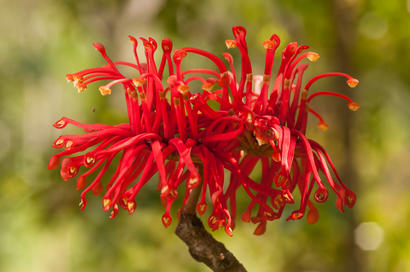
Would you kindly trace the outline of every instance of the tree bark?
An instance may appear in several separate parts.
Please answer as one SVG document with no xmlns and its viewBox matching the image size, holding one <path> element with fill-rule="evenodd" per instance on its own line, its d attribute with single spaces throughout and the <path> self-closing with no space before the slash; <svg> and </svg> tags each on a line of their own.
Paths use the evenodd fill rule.
<svg viewBox="0 0 410 272">
<path fill-rule="evenodd" d="M 246 272 L 246 270 L 240 262 L 235 257 L 221 242 L 216 241 L 206 229 L 201 221 L 196 215 L 195 207 L 198 199 L 200 190 L 199 186 L 193 190 L 184 209 L 181 211 L 179 221 L 175 231 L 176 235 L 188 246 L 191 256 L 196 260 L 205 264 L 215 272 Z"/>
</svg>

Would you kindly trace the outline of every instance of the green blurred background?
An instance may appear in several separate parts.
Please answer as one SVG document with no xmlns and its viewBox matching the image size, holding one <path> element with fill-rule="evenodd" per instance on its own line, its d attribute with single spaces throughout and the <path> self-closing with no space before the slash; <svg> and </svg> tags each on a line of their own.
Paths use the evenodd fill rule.
<svg viewBox="0 0 410 272">
<path fill-rule="evenodd" d="M 81 94 L 65 81 L 65 74 L 104 63 L 91 44 L 96 41 L 102 42 L 113 59 L 132 60 L 132 54 L 127 35 L 151 36 L 158 40 L 166 36 L 173 39 L 175 47 L 192 46 L 209 50 L 219 55 L 226 50 L 223 40 L 232 38 L 231 27 L 240 24 L 247 28 L 250 53 L 256 71 L 263 72 L 264 50 L 261 44 L 275 32 L 280 36 L 283 44 L 292 41 L 307 44 L 322 56 L 318 62 L 310 65 L 306 78 L 327 71 L 346 71 L 361 81 L 356 89 L 348 89 L 340 78 L 326 79 L 314 86 L 316 90 L 335 90 L 348 95 L 361 105 L 360 110 L 352 114 L 339 99 L 318 98 L 314 107 L 326 117 L 329 128 L 327 132 L 318 131 L 313 119 L 307 135 L 322 143 L 333 158 L 343 178 L 358 195 L 356 207 L 342 214 L 336 210 L 333 197 L 324 205 L 318 205 L 321 219 L 314 225 L 308 225 L 305 219 L 295 222 L 286 222 L 285 218 L 269 223 L 265 236 L 252 235 L 255 225 L 239 222 L 231 239 L 222 231 L 215 232 L 216 238 L 222 241 L 250 271 L 410 271 L 410 140 L 410 29 L 410 0 L 385 1 L 381 0 L 289 0 L 285 1 L 239 0 L 234 1 L 142 0 L 117 1 L 1 0 L 0 23 L 0 198 L 0 271 L 208 271 L 205 266 L 192 260 L 186 247 L 173 233 L 176 223 L 165 229 L 161 223 L 162 210 L 154 182 L 143 190 L 138 200 L 139 206 L 132 216 L 122 213 L 114 220 L 109 220 L 102 210 L 100 198 L 91 196 L 87 210 L 78 209 L 79 195 L 73 182 L 63 182 L 56 171 L 47 171 L 48 158 L 55 153 L 50 144 L 61 133 L 50 125 L 64 115 L 82 122 L 102 122 L 112 124 L 126 121 L 125 105 L 120 91 L 108 97 L 101 97 L 96 86 Z M 240 207 L 245 207 L 248 199 L 240 199 Z M 66 128 L 65 133 L 77 132 L 72 128 Z"/>
</svg>

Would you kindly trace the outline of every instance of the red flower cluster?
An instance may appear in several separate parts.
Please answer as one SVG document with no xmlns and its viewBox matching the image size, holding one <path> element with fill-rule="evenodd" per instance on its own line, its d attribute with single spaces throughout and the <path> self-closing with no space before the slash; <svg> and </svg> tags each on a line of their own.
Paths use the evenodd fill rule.
<svg viewBox="0 0 410 272">
<path fill-rule="evenodd" d="M 86 194 L 90 191 L 98 194 L 104 191 L 103 207 L 106 212 L 111 210 L 111 218 L 115 217 L 121 207 L 133 213 L 137 205 L 135 200 L 142 187 L 158 172 L 160 196 L 165 209 L 162 221 L 166 227 L 171 223 L 170 207 L 178 196 L 178 187 L 185 187 L 184 206 L 193 189 L 198 186 L 201 190 L 197 210 L 201 216 L 210 204 L 212 212 L 207 222 L 213 230 L 223 227 L 230 236 L 236 217 L 236 193 L 242 187 L 251 200 L 249 205 L 242 215 L 242 221 L 258 223 L 255 234 L 264 234 L 267 221 L 280 218 L 286 205 L 294 203 L 293 192 L 298 189 L 301 195 L 300 207 L 289 216 L 288 221 L 303 217 L 308 206 L 307 222 L 314 223 L 319 217 L 313 202 L 325 202 L 328 197 L 328 188 L 332 189 L 337 197 L 336 207 L 343 212 L 343 205 L 352 208 L 357 197 L 341 181 L 330 158 L 322 146 L 305 136 L 309 112 L 317 117 L 320 129 L 327 129 L 327 125 L 319 114 L 309 107 L 312 98 L 323 95 L 333 95 L 347 100 L 349 108 L 354 111 L 360 107 L 344 95 L 330 92 L 318 92 L 308 95 L 312 84 L 320 78 L 335 76 L 346 77 L 349 87 L 355 87 L 359 81 L 343 73 L 328 73 L 315 76 L 302 87 L 302 76 L 308 65 L 303 60 L 317 61 L 319 54 L 312 52 L 303 52 L 309 47 L 292 42 L 283 50 L 280 68 L 275 77 L 271 80 L 272 69 L 275 52 L 281 42 L 275 34 L 262 44 L 266 49 L 266 62 L 263 76 L 254 76 L 245 39 L 246 31 L 242 26 L 232 28 L 235 39 L 226 41 L 227 48 L 238 48 L 241 56 L 241 68 L 240 75 L 235 72 L 232 55 L 223 53 L 226 63 L 217 56 L 199 49 L 187 47 L 172 51 L 172 42 L 167 38 L 162 41 L 162 60 L 158 67 L 153 58 L 158 44 L 154 39 L 141 38 L 145 51 L 145 62 L 141 62 L 137 54 L 137 39 L 131 36 L 136 64 L 111 60 L 107 55 L 104 47 L 98 43 L 93 44 L 108 63 L 102 67 L 88 69 L 66 76 L 81 93 L 90 83 L 104 81 L 109 83 L 98 87 L 102 95 L 111 94 L 111 86 L 123 85 L 128 113 L 129 123 L 112 126 L 100 124 L 83 124 L 64 117 L 53 125 L 60 130 L 69 124 L 83 128 L 86 133 L 81 135 L 61 135 L 52 146 L 65 149 L 50 159 L 49 169 L 57 168 L 62 157 L 60 174 L 65 181 L 78 175 L 81 166 L 88 168 L 77 178 L 77 189 L 81 190 L 82 210 L 86 205 Z M 216 66 L 215 70 L 196 68 L 183 70 L 180 64 L 189 53 L 203 56 Z M 107 185 L 103 186 L 101 181 L 116 155 L 122 157 Z M 255 181 L 249 176 L 259 161 L 262 167 L 261 181 Z M 122 65 L 135 70 L 137 77 L 127 78 L 118 69 Z M 202 82 L 202 92 L 191 91 L 189 84 L 194 81 Z M 94 172 L 98 173 L 91 182 L 86 179 Z M 225 179 L 225 170 L 230 171 L 230 178 Z M 321 171 L 326 178 L 326 186 L 320 175 Z M 166 67 L 168 71 L 168 77 L 163 76 Z"/>
</svg>

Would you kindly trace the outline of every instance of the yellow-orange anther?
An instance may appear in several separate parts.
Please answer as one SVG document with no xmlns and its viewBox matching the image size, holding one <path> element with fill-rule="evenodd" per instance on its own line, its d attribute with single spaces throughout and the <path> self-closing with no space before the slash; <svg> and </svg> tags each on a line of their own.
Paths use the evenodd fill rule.
<svg viewBox="0 0 410 272">
<path fill-rule="evenodd" d="M 203 84 L 202 87 L 203 90 L 210 92 L 213 88 L 215 84 L 207 82 Z"/>
<path fill-rule="evenodd" d="M 72 167 L 69 167 L 69 173 L 71 174 L 75 174 L 77 170 L 78 169 L 74 166 L 70 166 Z"/>
<path fill-rule="evenodd" d="M 187 94 L 189 91 L 189 86 L 185 85 L 179 85 L 177 88 L 178 92 L 180 92 L 182 94 Z"/>
<path fill-rule="evenodd" d="M 171 223 L 171 218 L 167 216 L 163 216 L 162 219 L 162 221 L 165 227 L 168 227 Z"/>
<path fill-rule="evenodd" d="M 275 46 L 275 42 L 270 40 L 266 40 L 262 43 L 264 48 L 269 49 L 273 49 Z"/>
<path fill-rule="evenodd" d="M 105 212 L 109 210 L 111 205 L 111 200 L 109 199 L 104 199 L 103 202 L 103 207 Z"/>
<path fill-rule="evenodd" d="M 348 108 L 352 111 L 357 111 L 360 107 L 360 105 L 354 102 L 352 102 L 348 104 Z"/>
<path fill-rule="evenodd" d="M 198 183 L 199 182 L 199 178 L 197 177 L 190 177 L 188 182 L 190 186 L 191 185 L 194 185 Z"/>
<path fill-rule="evenodd" d="M 112 94 L 111 93 L 111 89 L 105 86 L 101 86 L 100 85 L 99 90 L 101 94 L 102 95 L 104 96 Z"/>
<path fill-rule="evenodd" d="M 144 84 L 146 82 L 142 79 L 138 78 L 133 78 L 132 80 L 134 85 L 138 88 L 138 87 L 142 87 Z"/>
<path fill-rule="evenodd" d="M 326 131 L 328 128 L 328 124 L 327 124 L 323 122 L 319 122 L 321 123 L 317 123 L 319 124 L 317 125 L 319 129 L 324 130 L 322 131 Z"/>
<path fill-rule="evenodd" d="M 161 190 L 161 194 L 165 194 L 168 190 L 169 187 L 166 185 L 162 187 Z"/>
<path fill-rule="evenodd" d="M 73 82 L 74 80 L 74 75 L 72 74 L 66 74 L 66 78 L 68 82 Z"/>
<path fill-rule="evenodd" d="M 176 49 L 174 52 L 174 58 L 177 60 L 181 60 L 187 56 L 187 52 L 185 50 L 181 49 Z"/>
<path fill-rule="evenodd" d="M 93 157 L 88 156 L 86 159 L 86 163 L 89 165 L 90 165 L 94 164 L 95 160 L 95 158 Z"/>
<path fill-rule="evenodd" d="M 85 91 L 87 87 L 86 86 L 86 85 L 81 82 L 79 82 L 75 81 L 74 84 L 75 88 L 77 89 L 78 93 L 81 93 Z"/>
<path fill-rule="evenodd" d="M 59 146 L 63 144 L 64 142 L 64 140 L 62 139 L 58 139 L 55 143 L 55 145 Z"/>
<path fill-rule="evenodd" d="M 133 212 L 135 209 L 135 203 L 130 201 L 131 202 L 127 202 L 127 208 L 129 212 Z"/>
<path fill-rule="evenodd" d="M 66 121 L 65 120 L 61 120 L 57 122 L 56 121 L 55 126 L 57 128 L 62 128 L 66 125 Z"/>
<path fill-rule="evenodd" d="M 69 140 L 66 142 L 65 149 L 69 150 L 72 146 L 73 144 L 73 142 Z"/>
<path fill-rule="evenodd" d="M 354 78 L 351 78 L 346 81 L 349 87 L 351 88 L 355 88 L 359 82 L 360 81 Z"/>
<path fill-rule="evenodd" d="M 320 55 L 318 53 L 314 52 L 308 52 L 307 54 L 307 58 L 312 62 L 316 62 L 320 57 Z"/>
<path fill-rule="evenodd" d="M 235 40 L 225 40 L 226 47 L 229 49 L 236 48 L 237 46 L 237 44 Z"/>
<path fill-rule="evenodd" d="M 201 213 L 205 212 L 206 208 L 206 204 L 201 204 L 199 205 L 198 206 L 198 211 Z"/>
</svg>

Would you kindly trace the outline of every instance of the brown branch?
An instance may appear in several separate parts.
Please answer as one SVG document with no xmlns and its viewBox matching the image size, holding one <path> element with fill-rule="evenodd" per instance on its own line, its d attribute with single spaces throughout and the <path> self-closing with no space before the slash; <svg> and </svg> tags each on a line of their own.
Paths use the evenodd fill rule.
<svg viewBox="0 0 410 272">
<path fill-rule="evenodd" d="M 191 256 L 196 260 L 204 263 L 214 271 L 221 272 L 247 272 L 243 266 L 235 257 L 231 252 L 227 250 L 223 244 L 215 240 L 210 233 L 206 231 L 202 222 L 196 215 L 195 208 L 200 192 L 200 186 L 192 190 L 192 192 L 185 207 L 181 212 L 179 222 L 175 231 L 176 235 L 188 246 Z"/>
</svg>

